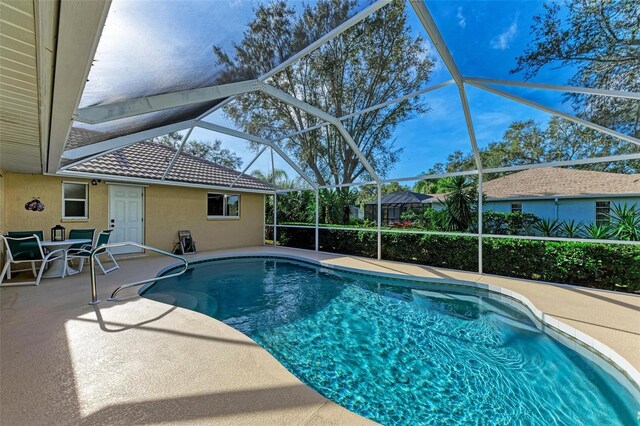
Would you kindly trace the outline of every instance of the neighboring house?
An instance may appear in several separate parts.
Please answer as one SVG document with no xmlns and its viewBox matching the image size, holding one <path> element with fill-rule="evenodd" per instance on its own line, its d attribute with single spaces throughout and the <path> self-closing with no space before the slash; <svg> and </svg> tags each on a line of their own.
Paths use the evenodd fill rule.
<svg viewBox="0 0 640 426">
<path fill-rule="evenodd" d="M 113 229 L 112 241 L 136 241 L 166 250 L 171 250 L 179 229 L 191 230 L 200 250 L 256 245 L 263 244 L 264 194 L 273 192 L 273 186 L 269 183 L 220 165 L 183 153 L 179 155 L 169 173 L 161 180 L 168 165 L 175 156 L 176 149 L 151 142 L 140 142 L 83 162 L 65 170 L 71 173 L 76 173 L 78 177 L 65 177 L 6 172 L 0 175 L 0 186 L 2 231 L 43 230 L 47 237 L 52 226 L 60 223 L 67 229 L 80 228 Z M 27 211 L 24 204 L 35 198 L 39 199 L 44 205 L 44 211 Z"/>
<path fill-rule="evenodd" d="M 350 206 L 349 208 L 350 210 L 349 217 L 353 219 L 363 220 L 364 218 L 364 210 L 357 206 Z"/>
<path fill-rule="evenodd" d="M 484 211 L 531 213 L 542 219 L 572 220 L 588 223 L 607 224 L 612 206 L 617 204 L 640 205 L 640 174 L 622 174 L 548 167 L 529 169 L 485 182 L 483 186 L 485 196 Z M 427 195 L 406 191 L 390 193 L 382 197 L 382 212 L 383 224 L 400 221 L 403 212 L 410 210 L 423 211 L 427 208 L 442 208 L 446 194 L 437 194 Z M 374 220 L 377 216 L 377 200 L 365 205 L 365 219 Z"/>
<path fill-rule="evenodd" d="M 391 223 L 400 221 L 403 213 L 410 210 L 418 212 L 422 212 L 435 206 L 441 206 L 441 202 L 444 198 L 444 194 L 436 194 L 430 195 L 407 191 L 395 192 L 384 195 L 381 199 L 382 224 L 387 225 Z M 365 205 L 365 219 L 372 221 L 377 221 L 377 200 Z"/>
<path fill-rule="evenodd" d="M 608 223 L 611 207 L 615 204 L 640 204 L 640 174 L 621 174 L 561 168 L 536 168 L 515 173 L 486 182 L 482 187 L 486 197 L 484 207 L 485 211 L 532 213 L 539 218 L 582 221 L 586 223 L 594 222 L 599 224 Z"/>
</svg>

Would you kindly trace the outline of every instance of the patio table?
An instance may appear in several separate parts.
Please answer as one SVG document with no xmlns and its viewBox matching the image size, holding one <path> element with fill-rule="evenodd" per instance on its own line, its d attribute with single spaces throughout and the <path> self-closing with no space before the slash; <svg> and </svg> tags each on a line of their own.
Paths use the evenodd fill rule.
<svg viewBox="0 0 640 426">
<path fill-rule="evenodd" d="M 66 252 L 74 245 L 79 244 L 92 244 L 92 239 L 68 239 L 61 241 L 40 241 L 41 246 L 49 249 L 50 251 L 62 249 Z M 48 270 L 43 273 L 43 278 L 61 278 L 63 273 L 65 262 L 65 258 L 61 257 L 51 262 Z M 80 272 L 67 265 L 67 275 L 72 275 Z"/>
</svg>

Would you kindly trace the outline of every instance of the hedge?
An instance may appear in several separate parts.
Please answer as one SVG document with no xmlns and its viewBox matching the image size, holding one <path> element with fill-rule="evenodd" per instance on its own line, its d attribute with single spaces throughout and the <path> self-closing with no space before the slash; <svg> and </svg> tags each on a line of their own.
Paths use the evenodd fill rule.
<svg viewBox="0 0 640 426">
<path fill-rule="evenodd" d="M 548 241 L 513 239 L 497 239 L 485 238 L 483 246 L 483 260 L 485 272 L 507 276 L 586 286 L 596 288 L 634 292 L 640 292 L 640 247 L 635 245 Z"/>
<path fill-rule="evenodd" d="M 621 244 L 609 244 L 582 242 L 564 242 L 515 239 L 483 238 L 483 264 L 485 273 L 620 291 L 640 292 L 640 246 Z M 414 234 L 408 233 L 382 233 L 382 259 L 393 260 L 477 272 L 478 260 L 477 237 Z M 320 251 L 339 253 L 373 258 L 377 257 L 377 233 L 358 230 L 339 230 L 322 227 L 319 231 Z M 278 241 L 279 245 L 308 249 L 315 249 L 315 229 L 278 228 Z"/>
</svg>

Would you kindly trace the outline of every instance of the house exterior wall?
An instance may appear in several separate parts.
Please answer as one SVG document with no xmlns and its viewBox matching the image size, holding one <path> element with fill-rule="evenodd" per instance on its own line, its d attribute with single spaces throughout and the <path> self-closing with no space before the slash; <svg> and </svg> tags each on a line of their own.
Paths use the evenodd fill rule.
<svg viewBox="0 0 640 426">
<path fill-rule="evenodd" d="M 522 203 L 523 213 L 531 213 L 542 219 L 557 219 L 561 221 L 571 220 L 580 221 L 587 223 L 595 222 L 596 216 L 595 206 L 597 201 L 610 201 L 612 206 L 615 204 L 626 204 L 631 205 L 637 202 L 640 206 L 640 197 L 601 197 L 597 198 L 567 199 L 560 198 L 557 202 L 557 208 L 555 200 L 551 199 L 543 200 L 517 200 L 491 201 L 485 202 L 484 207 L 485 211 L 507 212 L 511 212 L 511 204 L 515 202 Z"/>
<path fill-rule="evenodd" d="M 99 231 L 108 228 L 108 213 L 107 186 L 103 184 L 94 186 L 88 185 L 88 200 L 89 204 L 87 220 L 62 220 L 62 182 L 77 182 L 88 183 L 87 179 L 63 178 L 39 175 L 16 173 L 5 173 L 5 194 L 4 198 L 6 210 L 5 225 L 4 231 L 43 230 L 46 238 L 50 235 L 50 229 L 57 224 L 62 224 L 68 231 L 72 228 L 95 228 Z M 29 211 L 25 209 L 25 203 L 37 197 L 44 205 L 44 210 L 40 212 Z"/>
<path fill-rule="evenodd" d="M 199 251 L 248 246 L 263 244 L 264 226 L 264 198 L 263 194 L 240 193 L 240 219 L 207 219 L 207 193 L 212 192 L 233 194 L 234 192 L 170 186 L 154 185 L 147 188 L 145 206 L 146 228 L 146 238 L 147 244 L 164 250 L 170 250 L 177 239 L 177 231 L 181 229 L 190 229 Z"/>
<path fill-rule="evenodd" d="M 177 239 L 177 230 L 190 229 L 200 251 L 255 245 L 261 245 L 263 241 L 264 195 L 240 192 L 240 219 L 207 219 L 207 192 L 225 193 L 235 193 L 231 191 L 223 191 L 161 185 L 149 185 L 144 192 L 144 223 L 145 244 L 170 251 Z M 4 185 L 4 194 L 1 199 L 3 221 L 1 232 L 27 230 L 43 230 L 47 239 L 50 234 L 50 229 L 57 224 L 61 224 L 68 230 L 75 228 L 94 228 L 98 231 L 109 228 L 108 184 L 103 181 L 97 185 L 88 185 L 88 220 L 62 220 L 62 182 L 91 182 L 86 179 L 66 178 L 38 175 L 11 173 L 5 173 L 0 186 Z M 41 212 L 25 211 L 24 204 L 37 196 L 43 202 L 45 209 Z"/>
</svg>

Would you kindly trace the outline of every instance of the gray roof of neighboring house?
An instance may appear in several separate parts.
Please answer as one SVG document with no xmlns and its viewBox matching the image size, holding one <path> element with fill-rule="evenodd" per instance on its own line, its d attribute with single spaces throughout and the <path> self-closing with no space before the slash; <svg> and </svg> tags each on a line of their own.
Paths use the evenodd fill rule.
<svg viewBox="0 0 640 426">
<path fill-rule="evenodd" d="M 619 196 L 623 194 L 640 194 L 640 174 L 623 174 L 571 169 L 546 167 L 525 170 L 485 182 L 482 188 L 488 200 L 496 199 L 555 197 L 574 197 L 578 198 L 597 195 L 614 195 Z"/>
<path fill-rule="evenodd" d="M 171 147 L 150 142 L 142 141 L 79 164 L 68 169 L 70 171 L 152 179 L 161 179 L 168 165 L 176 153 L 176 149 Z M 233 169 L 185 153 L 181 153 L 164 182 L 178 182 L 217 186 L 228 186 L 240 175 L 233 188 L 264 190 L 274 190 L 274 186 L 270 183 L 241 173 Z"/>
<path fill-rule="evenodd" d="M 483 191 L 487 200 L 516 199 L 527 199 L 559 197 L 581 197 L 611 195 L 615 196 L 640 194 L 640 174 L 623 174 L 560 168 L 545 167 L 525 170 L 484 182 Z M 390 193 L 382 197 L 381 204 L 406 204 L 443 202 L 447 194 L 431 194 L 427 195 L 408 191 Z M 377 204 L 377 200 L 367 204 L 372 205 Z"/>
<path fill-rule="evenodd" d="M 443 194 L 423 194 L 410 191 L 404 191 L 400 192 L 394 192 L 384 195 L 381 199 L 381 204 L 428 204 L 440 200 Z M 367 204 L 372 205 L 377 205 L 377 200 Z"/>
</svg>

